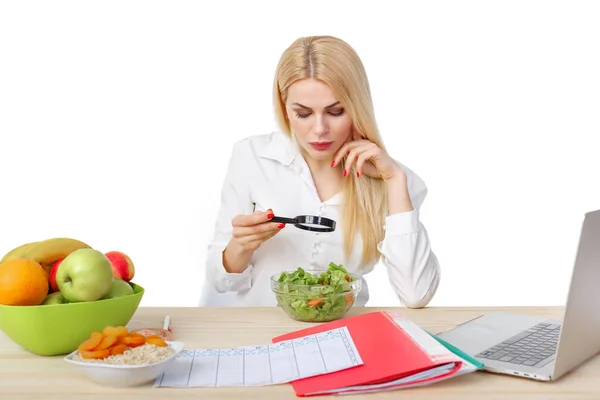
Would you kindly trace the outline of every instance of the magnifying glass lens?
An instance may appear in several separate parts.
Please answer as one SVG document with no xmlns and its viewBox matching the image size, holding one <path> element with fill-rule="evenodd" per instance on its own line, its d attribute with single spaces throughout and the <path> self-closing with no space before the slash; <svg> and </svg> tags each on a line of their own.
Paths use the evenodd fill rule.
<svg viewBox="0 0 600 400">
<path fill-rule="evenodd" d="M 296 224 L 304 227 L 313 228 L 323 228 L 323 225 L 310 223 L 302 222 L 300 222 Z"/>
<path fill-rule="evenodd" d="M 280 217 L 276 216 L 271 219 L 272 222 L 280 222 L 288 224 L 292 224 L 296 227 L 300 229 L 317 232 L 331 232 L 335 230 L 336 223 L 332 220 L 324 217 L 319 216 L 307 215 L 303 215 L 292 218 Z"/>
</svg>

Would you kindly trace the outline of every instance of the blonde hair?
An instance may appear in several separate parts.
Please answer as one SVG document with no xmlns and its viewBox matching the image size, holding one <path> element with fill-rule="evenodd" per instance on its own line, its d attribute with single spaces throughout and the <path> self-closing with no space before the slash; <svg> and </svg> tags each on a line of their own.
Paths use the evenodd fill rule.
<svg viewBox="0 0 600 400">
<path fill-rule="evenodd" d="M 313 36 L 296 39 L 283 53 L 276 70 L 273 93 L 276 120 L 283 132 L 293 137 L 285 107 L 288 89 L 296 81 L 309 78 L 317 79 L 327 84 L 352 120 L 353 128 L 365 138 L 385 149 L 377 127 L 367 75 L 361 60 L 353 48 L 343 40 L 330 36 Z M 376 246 L 384 237 L 384 223 L 387 212 L 387 194 L 384 180 L 362 175 L 358 178 L 353 164 L 350 174 L 343 180 L 342 189 L 343 203 L 341 217 L 344 230 L 344 250 L 347 258 L 350 258 L 354 244 L 356 231 L 360 232 L 363 242 L 362 265 L 366 267 L 378 262 L 380 257 Z"/>
</svg>

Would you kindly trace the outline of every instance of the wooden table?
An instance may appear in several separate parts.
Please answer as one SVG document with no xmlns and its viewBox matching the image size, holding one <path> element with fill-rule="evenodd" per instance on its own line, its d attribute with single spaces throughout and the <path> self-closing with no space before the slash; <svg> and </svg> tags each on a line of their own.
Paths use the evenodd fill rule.
<svg viewBox="0 0 600 400">
<path fill-rule="evenodd" d="M 278 399 L 297 398 L 290 384 L 245 388 L 155 388 L 150 385 L 127 389 L 116 389 L 97 385 L 83 376 L 71 365 L 62 360 L 62 356 L 52 357 L 41 357 L 25 352 L 0 332 L 0 399 L 66 399 L 101 400 L 186 398 L 193 399 L 222 399 L 269 398 Z M 170 314 L 173 324 L 174 340 L 186 342 L 186 348 L 240 346 L 271 342 L 272 337 L 309 325 L 291 320 L 278 308 L 148 308 L 140 307 L 128 325 L 132 328 L 155 326 L 161 327 L 165 315 Z M 361 395 L 353 395 L 348 399 L 450 399 L 454 400 L 487 399 L 536 399 L 543 400 L 600 399 L 600 357 L 596 357 L 557 381 L 549 383 L 532 381 L 527 379 L 480 372 L 424 387 Z M 563 309 L 556 307 L 522 308 L 450 308 L 396 309 L 433 334 L 448 329 L 463 321 L 489 310 L 503 310 L 556 318 L 560 318 Z M 380 310 L 382 308 L 354 308 L 347 316 Z"/>
</svg>

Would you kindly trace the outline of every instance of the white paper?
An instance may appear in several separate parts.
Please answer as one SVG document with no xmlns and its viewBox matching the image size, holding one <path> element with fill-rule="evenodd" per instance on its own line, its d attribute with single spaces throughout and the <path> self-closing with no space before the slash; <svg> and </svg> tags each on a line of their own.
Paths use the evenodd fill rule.
<svg viewBox="0 0 600 400">
<path fill-rule="evenodd" d="M 454 364 L 445 364 L 428 371 L 422 372 L 409 377 L 386 383 L 382 385 L 368 385 L 363 387 L 357 386 L 355 391 L 350 388 L 345 388 L 336 394 L 345 395 L 387 391 L 425 386 L 436 383 L 463 375 L 471 373 L 476 371 L 476 367 L 470 364 L 465 362 L 458 371 L 451 375 L 440 378 L 442 376 L 449 373 L 454 368 Z M 435 381 L 431 381 L 432 377 L 437 379 Z"/>
<path fill-rule="evenodd" d="M 364 364 L 347 327 L 342 327 L 333 330 L 267 345 L 259 345 L 231 348 L 217 348 L 185 350 L 180 353 L 167 371 L 156 379 L 154 387 L 192 387 L 257 386 L 272 385 L 346 369 Z"/>
</svg>

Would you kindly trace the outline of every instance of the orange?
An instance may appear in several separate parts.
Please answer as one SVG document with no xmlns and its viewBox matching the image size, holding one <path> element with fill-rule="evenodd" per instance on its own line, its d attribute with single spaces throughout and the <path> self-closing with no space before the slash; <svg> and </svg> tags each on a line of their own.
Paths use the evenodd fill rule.
<svg viewBox="0 0 600 400">
<path fill-rule="evenodd" d="M 38 305 L 42 303 L 48 294 L 49 288 L 48 276 L 46 272 L 39 263 L 32 260 L 24 259 L 14 259 L 0 264 L 0 304 L 9 305 L 17 305 L 21 306 L 28 305 Z"/>
</svg>

